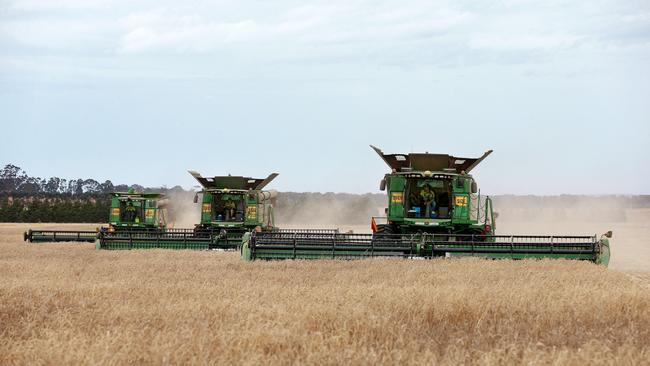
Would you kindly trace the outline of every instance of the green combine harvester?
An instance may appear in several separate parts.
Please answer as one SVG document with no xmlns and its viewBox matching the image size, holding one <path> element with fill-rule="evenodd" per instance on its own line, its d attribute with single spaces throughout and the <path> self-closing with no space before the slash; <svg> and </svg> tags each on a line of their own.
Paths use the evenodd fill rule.
<svg viewBox="0 0 650 366">
<path fill-rule="evenodd" d="M 610 253 L 608 238 L 611 238 L 611 231 L 599 237 L 593 236 L 496 235 L 495 230 L 496 224 L 491 199 L 480 195 L 475 180 L 469 173 L 490 154 L 491 150 L 478 158 L 464 158 L 441 154 L 418 153 L 404 154 L 385 154 L 378 148 L 371 146 L 389 167 L 391 171 L 381 180 L 380 189 L 387 192 L 386 218 L 373 217 L 371 223 L 373 234 L 358 234 L 299 232 L 252 232 L 244 235 L 241 253 L 244 260 L 267 259 L 296 259 L 394 257 L 426 258 L 462 256 L 475 256 L 495 259 L 556 258 L 585 260 L 604 265 L 608 265 Z"/>
<path fill-rule="evenodd" d="M 87 231 L 49 230 L 29 230 L 24 233 L 24 241 L 37 243 L 48 242 L 95 242 L 99 231 L 113 232 L 138 231 L 164 231 L 166 227 L 166 210 L 167 200 L 163 194 L 151 193 L 136 193 L 132 188 L 127 192 L 117 192 L 111 193 L 111 206 L 109 212 L 109 227 L 96 230 Z"/>
<path fill-rule="evenodd" d="M 254 230 L 263 231 L 276 230 L 274 226 L 273 203 L 277 195 L 276 191 L 268 191 L 262 190 L 279 175 L 275 172 L 264 179 L 236 176 L 226 176 L 204 177 L 194 171 L 188 171 L 204 189 L 195 196 L 194 202 L 198 203 L 199 193 L 202 197 L 200 223 L 192 229 L 172 229 L 152 231 L 117 230 L 113 232 L 101 231 L 97 239 L 97 249 L 139 249 L 156 248 L 179 249 L 218 249 L 231 250 L 241 247 L 243 234 Z"/>
</svg>

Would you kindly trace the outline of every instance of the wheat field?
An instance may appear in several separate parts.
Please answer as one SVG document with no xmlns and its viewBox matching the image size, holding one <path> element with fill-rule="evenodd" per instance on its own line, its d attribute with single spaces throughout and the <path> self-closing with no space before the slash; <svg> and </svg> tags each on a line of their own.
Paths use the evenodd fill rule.
<svg viewBox="0 0 650 366">
<path fill-rule="evenodd" d="M 242 262 L 236 253 L 150 250 L 114 252 L 96 251 L 93 244 L 25 244 L 19 236 L 28 225 L 0 224 L 0 364 L 280 364 L 570 364 L 650 365 L 650 283 L 643 273 L 633 278 L 621 272 L 586 263 L 563 261 L 404 260 Z"/>
</svg>

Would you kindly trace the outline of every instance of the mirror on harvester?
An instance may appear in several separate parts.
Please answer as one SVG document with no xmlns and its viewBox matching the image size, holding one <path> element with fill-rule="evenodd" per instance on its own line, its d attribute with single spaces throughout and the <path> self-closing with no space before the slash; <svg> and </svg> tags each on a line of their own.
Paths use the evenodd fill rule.
<svg viewBox="0 0 650 366">
<path fill-rule="evenodd" d="M 380 182 L 380 191 L 384 191 L 386 187 L 386 180 L 384 179 L 383 178 Z"/>
<path fill-rule="evenodd" d="M 196 203 L 194 204 L 198 203 L 198 193 L 196 193 L 193 199 L 193 203 Z"/>
<path fill-rule="evenodd" d="M 471 193 L 477 193 L 478 191 L 477 183 L 474 181 L 472 181 L 471 184 Z"/>
</svg>

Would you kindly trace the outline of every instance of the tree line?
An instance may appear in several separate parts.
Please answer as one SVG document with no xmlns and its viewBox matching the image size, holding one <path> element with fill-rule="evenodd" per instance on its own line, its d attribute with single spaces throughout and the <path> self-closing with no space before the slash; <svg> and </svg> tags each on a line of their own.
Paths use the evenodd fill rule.
<svg viewBox="0 0 650 366">
<path fill-rule="evenodd" d="M 142 186 L 121 184 L 115 185 L 109 180 L 102 182 L 92 179 L 63 179 L 58 177 L 44 178 L 30 176 L 18 166 L 8 163 L 0 172 L 0 222 L 106 222 L 110 206 L 110 192 L 125 191 L 132 187 L 137 191 L 149 191 Z"/>
<path fill-rule="evenodd" d="M 45 179 L 30 176 L 19 167 L 12 164 L 7 164 L 0 172 L 0 192 L 5 193 L 50 194 L 74 195 L 79 196 L 85 194 L 106 194 L 117 191 L 125 191 L 131 188 L 141 191 L 145 188 L 136 184 L 131 186 L 125 184 L 115 185 L 109 180 L 101 183 L 93 179 L 63 179 L 56 177 Z"/>
<path fill-rule="evenodd" d="M 106 221 L 110 204 L 110 198 L 108 194 L 83 194 L 77 197 L 65 196 L 58 194 L 45 194 L 33 195 L 24 193 L 10 194 L 0 193 L 0 222 L 54 222 L 61 223 L 65 222 L 82 223 L 100 223 Z"/>
</svg>

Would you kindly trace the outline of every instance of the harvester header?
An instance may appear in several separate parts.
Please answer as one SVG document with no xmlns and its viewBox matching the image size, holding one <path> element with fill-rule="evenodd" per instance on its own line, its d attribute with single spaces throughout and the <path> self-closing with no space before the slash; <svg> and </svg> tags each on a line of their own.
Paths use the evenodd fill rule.
<svg viewBox="0 0 650 366">
<path fill-rule="evenodd" d="M 463 172 L 468 173 L 489 155 L 492 153 L 492 150 L 487 150 L 480 158 L 471 158 L 457 157 L 445 154 L 416 153 L 402 154 L 384 154 L 382 150 L 372 145 L 369 146 L 379 155 L 390 168 L 396 172 L 417 171 L 429 171 L 444 172 L 459 173 Z"/>
</svg>

